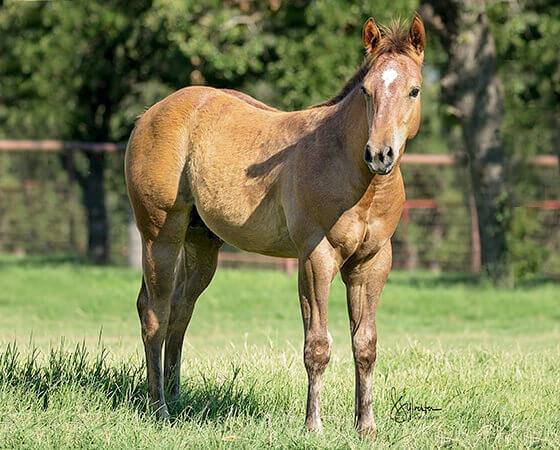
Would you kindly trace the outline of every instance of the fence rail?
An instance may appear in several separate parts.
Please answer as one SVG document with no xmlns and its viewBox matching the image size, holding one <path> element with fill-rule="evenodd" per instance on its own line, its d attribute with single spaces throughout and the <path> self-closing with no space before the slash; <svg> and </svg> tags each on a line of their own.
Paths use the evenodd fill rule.
<svg viewBox="0 0 560 450">
<path fill-rule="evenodd" d="M 36 151 L 53 152 L 74 151 L 79 150 L 91 152 L 117 152 L 126 150 L 126 143 L 98 142 L 70 141 L 56 140 L 0 140 L 0 151 Z M 404 154 L 402 158 L 401 162 L 405 164 L 434 165 L 461 165 L 466 163 L 469 159 L 463 154 L 454 155 L 450 154 Z M 538 166 L 557 166 L 559 163 L 557 155 L 538 155 L 527 158 L 527 163 Z"/>
<path fill-rule="evenodd" d="M 96 142 L 68 141 L 54 140 L 0 140 L 0 151 L 14 151 L 37 152 L 59 152 L 80 150 L 92 152 L 115 152 L 124 151 L 126 147 L 126 143 Z"/>
<path fill-rule="evenodd" d="M 9 152 L 62 152 L 68 154 L 68 169 L 71 174 L 73 170 L 72 152 L 77 151 L 117 153 L 126 150 L 126 143 L 69 141 L 57 140 L 0 140 L 0 151 Z M 282 259 L 253 254 L 226 252 L 221 252 L 219 259 L 219 265 L 259 265 L 273 267 L 291 273 L 295 269 L 296 261 L 292 259 Z M 468 165 L 468 158 L 463 154 L 454 155 L 448 154 L 404 154 L 401 161 L 405 165 L 453 166 L 464 167 Z M 472 194 L 469 200 L 470 217 L 469 232 L 471 236 L 471 271 L 476 272 L 480 271 L 480 242 L 476 209 Z M 413 198 L 405 201 L 401 223 L 406 227 L 410 219 L 411 210 L 431 210 L 436 211 L 443 206 L 450 206 L 440 204 L 435 198 Z M 526 159 L 527 163 L 534 166 L 547 167 L 554 167 L 560 163 L 557 155 L 538 155 Z M 560 200 L 550 200 L 525 202 L 522 206 L 529 208 L 546 211 L 560 211 Z M 24 180 L 23 186 L 29 187 Z"/>
</svg>

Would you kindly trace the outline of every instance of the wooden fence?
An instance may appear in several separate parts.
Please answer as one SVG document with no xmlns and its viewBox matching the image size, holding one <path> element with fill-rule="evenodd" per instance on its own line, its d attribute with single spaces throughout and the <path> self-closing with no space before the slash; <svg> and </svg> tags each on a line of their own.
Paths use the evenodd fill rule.
<svg viewBox="0 0 560 450">
<path fill-rule="evenodd" d="M 52 140 L 0 140 L 0 151 L 23 152 L 64 152 L 68 154 L 68 161 L 67 168 L 72 174 L 73 170 L 73 162 L 72 153 L 76 151 L 97 152 L 121 152 L 125 150 L 127 144 L 121 143 L 68 141 Z M 292 259 L 282 259 L 253 254 L 234 252 L 221 252 L 219 259 L 219 265 L 264 265 L 279 269 L 289 273 L 294 272 L 296 265 L 296 261 Z M 457 166 L 465 167 L 468 163 L 468 159 L 462 155 L 438 154 L 404 154 L 401 161 L 404 165 Z M 480 241 L 477 214 L 474 199 L 471 194 L 469 203 L 471 222 L 470 226 L 471 240 L 471 271 L 477 273 L 480 269 Z M 433 210 L 439 208 L 438 202 L 434 199 L 406 199 L 401 221 L 405 226 L 409 220 L 411 210 Z M 558 157 L 553 155 L 541 155 L 528 158 L 526 162 L 532 165 L 544 167 L 553 167 L 559 164 Z M 522 205 L 532 209 L 547 210 L 560 210 L 560 200 L 531 201 Z M 138 251 L 131 251 L 129 255 L 134 255 L 135 261 L 130 261 L 131 265 L 138 265 Z M 137 238 L 131 235 L 130 242 L 139 242 Z M 134 233 L 135 227 L 131 227 L 130 233 Z"/>
</svg>

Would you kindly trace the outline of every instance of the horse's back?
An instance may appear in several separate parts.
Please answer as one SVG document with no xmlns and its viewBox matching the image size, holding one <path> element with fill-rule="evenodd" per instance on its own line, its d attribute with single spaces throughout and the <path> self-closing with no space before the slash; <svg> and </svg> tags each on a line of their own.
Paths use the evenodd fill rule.
<svg viewBox="0 0 560 450">
<path fill-rule="evenodd" d="M 128 143 L 126 155 L 126 172 L 128 177 L 134 177 L 136 171 L 145 167 L 154 172 L 158 172 L 158 167 L 162 166 L 167 170 L 177 167 L 182 169 L 185 165 L 189 145 L 197 136 L 200 140 L 201 131 L 216 134 L 226 131 L 223 126 L 223 116 L 229 111 L 235 110 L 241 115 L 247 116 L 244 109 L 260 112 L 279 112 L 274 109 L 243 93 L 231 90 L 222 90 L 206 87 L 196 87 L 184 88 L 171 94 L 151 107 L 141 115 L 137 121 Z"/>
<path fill-rule="evenodd" d="M 128 190 L 134 210 L 149 217 L 158 217 L 157 213 L 183 209 L 187 210 L 194 205 L 202 219 L 212 231 L 226 241 L 247 250 L 282 255 L 294 252 L 288 235 L 282 208 L 280 204 L 278 180 L 287 155 L 282 156 L 278 140 L 278 117 L 284 114 L 242 93 L 202 87 L 192 87 L 180 90 L 153 106 L 140 117 L 128 143 L 125 165 Z M 162 222 L 166 215 L 160 213 Z"/>
</svg>

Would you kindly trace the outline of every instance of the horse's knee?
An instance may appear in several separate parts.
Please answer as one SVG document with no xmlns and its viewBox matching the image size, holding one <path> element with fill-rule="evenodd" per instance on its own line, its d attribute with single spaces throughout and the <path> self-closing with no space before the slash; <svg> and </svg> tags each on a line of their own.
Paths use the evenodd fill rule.
<svg viewBox="0 0 560 450">
<path fill-rule="evenodd" d="M 330 359 L 331 353 L 331 344 L 332 340 L 329 333 L 324 334 L 311 334 L 306 336 L 304 348 L 304 360 L 306 368 L 308 372 L 321 372 L 324 370 Z"/>
<path fill-rule="evenodd" d="M 372 333 L 360 334 L 355 335 L 353 339 L 353 347 L 355 362 L 358 368 L 364 370 L 368 371 L 372 369 L 376 359 L 376 350 L 377 336 L 375 332 Z"/>
</svg>

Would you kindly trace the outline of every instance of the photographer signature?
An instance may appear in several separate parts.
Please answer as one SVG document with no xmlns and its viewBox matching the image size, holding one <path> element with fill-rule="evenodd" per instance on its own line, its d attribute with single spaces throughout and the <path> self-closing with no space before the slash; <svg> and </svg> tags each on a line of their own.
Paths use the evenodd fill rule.
<svg viewBox="0 0 560 450">
<path fill-rule="evenodd" d="M 408 401 L 404 398 L 405 394 L 404 390 L 398 397 L 395 387 L 392 387 L 390 393 L 390 398 L 392 405 L 390 412 L 390 418 L 398 423 L 403 423 L 412 420 L 414 416 L 421 415 L 426 416 L 428 413 L 442 410 L 442 408 L 435 408 L 426 404 L 415 404 L 413 397 Z"/>
</svg>

